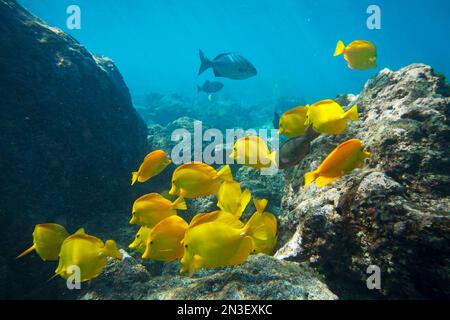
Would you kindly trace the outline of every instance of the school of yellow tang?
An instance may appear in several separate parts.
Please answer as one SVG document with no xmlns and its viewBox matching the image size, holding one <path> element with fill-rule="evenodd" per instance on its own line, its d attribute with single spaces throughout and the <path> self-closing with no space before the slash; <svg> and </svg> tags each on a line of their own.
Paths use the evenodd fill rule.
<svg viewBox="0 0 450 320">
<path fill-rule="evenodd" d="M 252 197 L 249 189 L 243 191 L 239 182 L 234 180 L 230 166 L 225 164 L 219 171 L 206 163 L 192 162 L 177 167 L 173 173 L 170 191 L 162 194 L 148 193 L 137 199 L 132 206 L 130 223 L 140 226 L 129 248 L 138 251 L 144 259 L 166 262 L 179 260 L 181 265 L 180 273 L 188 273 L 190 277 L 201 268 L 214 268 L 241 264 L 252 254 L 271 254 L 277 243 L 277 220 L 275 215 L 266 211 L 267 199 L 252 199 L 256 210 L 247 221 L 240 220 Z M 58 261 L 58 265 L 52 278 L 58 275 L 66 279 L 72 274 L 74 265 L 80 269 L 81 281 L 87 281 L 97 277 L 101 273 L 109 258 L 122 260 L 123 256 L 113 240 L 103 241 L 85 232 L 83 227 L 71 235 L 63 226 L 51 223 L 36 225 L 33 234 L 33 245 L 22 253 L 17 258 L 35 251 L 43 261 Z M 310 105 L 296 107 L 286 112 L 280 117 L 278 133 L 290 139 L 304 135 L 310 127 L 319 134 L 336 135 L 346 131 L 349 121 L 359 121 L 358 109 L 356 105 L 346 111 L 334 100 L 323 100 Z M 370 155 L 359 139 L 350 139 L 337 146 L 324 160 L 318 168 L 304 175 L 304 189 L 314 182 L 320 189 L 361 166 Z M 265 140 L 258 136 L 248 136 L 237 139 L 230 157 L 238 163 L 259 170 L 277 166 L 277 153 L 271 151 Z M 363 70 L 376 67 L 376 47 L 370 41 L 356 40 L 345 46 L 342 40 L 338 42 L 334 56 L 343 54 L 349 68 Z M 164 150 L 154 150 L 147 155 L 137 171 L 132 173 L 131 185 L 145 182 L 161 173 L 171 162 Z M 177 210 L 187 210 L 185 199 L 216 195 L 218 211 L 195 214 L 189 223 L 179 216 Z"/>
</svg>

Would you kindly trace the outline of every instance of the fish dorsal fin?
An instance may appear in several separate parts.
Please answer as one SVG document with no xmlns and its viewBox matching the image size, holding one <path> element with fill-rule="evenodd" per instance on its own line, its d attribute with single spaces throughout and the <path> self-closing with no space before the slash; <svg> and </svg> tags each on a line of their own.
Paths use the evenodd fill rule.
<svg viewBox="0 0 450 320">
<path fill-rule="evenodd" d="M 306 114 L 308 111 L 308 107 L 306 106 L 298 106 L 285 112 L 284 115 L 298 114 L 300 112 L 304 112 L 306 116 Z"/>
<path fill-rule="evenodd" d="M 157 193 L 148 193 L 150 194 L 146 194 L 137 199 L 136 201 L 150 201 L 158 198 L 162 198 L 166 200 L 168 200 L 161 195 Z"/>
<path fill-rule="evenodd" d="M 84 228 L 80 228 L 73 234 L 86 234 L 85 229 Z"/>
<path fill-rule="evenodd" d="M 223 223 L 231 226 L 238 229 L 243 227 L 243 223 L 239 220 L 232 214 L 224 211 L 213 211 L 215 212 L 197 214 L 192 220 L 189 226 L 189 229 L 202 224 L 215 221 Z"/>
<path fill-rule="evenodd" d="M 251 199 L 251 193 L 249 189 L 245 189 L 241 196 L 240 202 L 237 212 L 235 212 L 235 217 L 239 219 L 242 215 Z"/>
<path fill-rule="evenodd" d="M 229 52 L 227 53 L 223 53 L 216 56 L 213 60 L 216 61 L 228 55 L 233 54 Z"/>
</svg>

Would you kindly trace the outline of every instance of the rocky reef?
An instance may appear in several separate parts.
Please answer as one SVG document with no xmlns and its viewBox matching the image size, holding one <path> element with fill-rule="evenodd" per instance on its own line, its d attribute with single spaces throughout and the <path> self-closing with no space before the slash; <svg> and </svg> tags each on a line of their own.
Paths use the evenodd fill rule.
<svg viewBox="0 0 450 320">
<path fill-rule="evenodd" d="M 15 256 L 31 244 L 31 234 L 36 223 L 55 222 L 65 225 L 70 232 L 82 226 L 96 235 L 114 237 L 111 231 L 117 220 L 126 225 L 127 217 L 116 213 L 123 209 L 128 211 L 134 196 L 129 185 L 130 173 L 137 166 L 148 150 L 147 139 L 147 128 L 133 107 L 128 89 L 113 62 L 105 57 L 94 56 L 78 42 L 60 30 L 49 26 L 23 9 L 15 0 L 0 0 L 0 97 L 2 108 L 0 143 L 2 154 L 0 161 L 2 191 L 0 195 L 1 259 L 0 298 L 42 298 L 61 297 L 51 286 L 56 284 L 43 285 L 52 274 L 55 266 L 51 264 L 45 264 L 35 255 L 16 261 Z M 34 292 L 35 288 L 46 288 L 44 292 Z M 105 218 L 111 226 L 103 229 Z"/>
<path fill-rule="evenodd" d="M 321 280 L 320 276 L 305 263 L 299 264 L 294 262 L 282 261 L 263 255 L 257 255 L 249 258 L 242 266 L 220 268 L 211 272 L 203 272 L 199 276 L 191 278 L 171 272 L 160 274 L 154 274 L 132 258 L 128 258 L 120 262 L 111 262 L 102 274 L 90 288 L 84 289 L 79 299 L 175 299 L 192 300 L 205 299 L 234 300 L 250 299 L 255 300 L 287 299 L 294 300 L 333 300 L 337 298 Z"/>
<path fill-rule="evenodd" d="M 348 107 L 357 104 L 360 112 L 360 121 L 351 124 L 347 131 L 337 136 L 321 136 L 313 142 L 311 152 L 298 166 L 285 172 L 286 180 L 280 218 L 280 243 L 284 246 L 275 254 L 278 258 L 300 261 L 308 261 L 324 274 L 330 287 L 340 298 L 363 297 L 406 298 L 450 298 L 450 292 L 450 216 L 450 144 L 449 116 L 450 112 L 450 89 L 444 77 L 436 73 L 430 66 L 414 64 L 395 72 L 385 69 L 367 83 L 359 96 L 341 97 L 341 101 L 348 101 Z M 303 189 L 303 177 L 306 172 L 315 169 L 332 149 L 349 138 L 360 138 L 372 155 L 366 166 L 321 189 L 313 185 Z M 377 265 L 381 271 L 381 290 L 368 291 L 366 285 L 368 265 Z"/>
<path fill-rule="evenodd" d="M 274 113 L 282 114 L 285 111 L 296 106 L 305 104 L 303 99 L 296 97 L 279 97 L 264 101 L 249 103 L 226 98 L 220 95 L 214 96 L 210 100 L 203 94 L 194 99 L 176 94 L 169 94 L 165 95 L 156 93 L 151 93 L 144 97 L 137 97 L 134 99 L 136 109 L 145 121 L 149 124 L 158 124 L 164 127 L 180 118 L 187 117 L 199 120 L 207 124 L 211 127 L 223 130 L 235 128 L 244 128 L 248 129 L 253 128 L 273 128 Z M 230 110 L 234 111 L 230 115 Z"/>
</svg>

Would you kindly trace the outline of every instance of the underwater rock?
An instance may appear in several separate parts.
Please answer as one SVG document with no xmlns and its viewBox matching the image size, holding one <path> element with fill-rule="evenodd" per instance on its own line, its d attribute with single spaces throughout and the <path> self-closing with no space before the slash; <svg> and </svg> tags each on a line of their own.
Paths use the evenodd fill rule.
<svg viewBox="0 0 450 320">
<path fill-rule="evenodd" d="M 360 121 L 351 123 L 348 130 L 338 136 L 322 136 L 313 141 L 310 154 L 296 167 L 285 171 L 286 186 L 282 203 L 282 214 L 279 219 L 279 242 L 284 246 L 275 254 L 279 258 L 300 261 L 310 261 L 326 276 L 328 285 L 339 297 L 450 298 L 450 184 L 449 165 L 450 143 L 449 113 L 450 107 L 450 89 L 444 77 L 436 73 L 430 66 L 414 64 L 395 72 L 385 69 L 368 82 L 356 100 L 352 99 L 351 105 L 357 104 L 360 111 Z M 303 176 L 307 172 L 315 169 L 335 146 L 350 138 L 360 138 L 372 155 L 367 166 L 356 170 L 320 190 L 313 184 L 307 188 L 303 188 Z M 381 290 L 368 290 L 366 286 L 367 268 L 371 265 L 377 265 L 381 271 Z"/>
<path fill-rule="evenodd" d="M 238 170 L 235 176 L 235 179 L 240 182 L 242 190 L 248 188 L 251 192 L 254 199 L 268 199 L 268 204 L 267 211 L 274 213 L 276 215 L 280 214 L 280 208 L 282 196 L 281 190 L 284 188 L 284 176 L 281 170 L 273 175 L 261 175 L 260 170 L 256 170 L 247 166 L 241 166 Z M 255 212 L 255 208 L 252 201 L 251 201 L 248 206 L 243 215 L 244 218 L 248 218 Z"/>
<path fill-rule="evenodd" d="M 191 278 L 180 274 L 175 269 L 158 276 L 152 276 L 135 260 L 131 258 L 121 261 L 111 261 L 102 274 L 90 284 L 78 298 L 82 299 L 153 299 L 164 300 L 171 299 L 202 300 L 206 299 L 229 300 L 257 299 L 320 300 L 334 300 L 338 297 L 330 291 L 315 271 L 306 264 L 277 260 L 272 257 L 263 255 L 252 256 L 243 264 L 239 266 L 214 269 L 203 272 L 201 276 Z"/>
<path fill-rule="evenodd" d="M 53 284 L 43 285 L 52 273 L 53 266 L 43 266 L 43 262 L 34 256 L 15 261 L 15 256 L 30 244 L 32 231 L 36 223 L 55 222 L 65 225 L 70 231 L 89 224 L 94 218 L 101 227 L 106 218 L 114 229 L 116 218 L 122 221 L 116 213 L 123 209 L 128 213 L 133 194 L 130 185 L 130 173 L 147 153 L 146 126 L 133 108 L 128 90 L 118 70 L 109 58 L 94 56 L 73 38 L 30 14 L 14 0 L 0 0 L 0 97 L 2 108 L 0 143 L 2 154 L 0 161 L 2 191 L 0 195 L 2 236 L 1 245 L 6 265 L 6 275 L 0 279 L 0 297 L 30 297 L 49 298 L 58 295 L 49 288 Z M 47 292 L 34 295 L 29 288 L 47 288 Z M 86 229 L 98 234 L 98 229 Z"/>
<path fill-rule="evenodd" d="M 250 104 L 242 101 L 237 101 L 224 98 L 221 95 L 215 96 L 210 100 L 205 96 L 194 99 L 176 94 L 171 94 L 165 95 L 157 93 L 152 93 L 143 98 L 135 97 L 135 107 L 139 113 L 149 125 L 158 124 L 162 126 L 166 126 L 171 122 L 183 117 L 187 117 L 197 119 L 212 128 L 216 128 L 223 131 L 224 135 L 226 129 L 241 128 L 262 128 L 273 129 L 274 110 L 281 114 L 287 110 L 300 104 L 304 100 L 297 98 L 282 98 Z"/>
</svg>

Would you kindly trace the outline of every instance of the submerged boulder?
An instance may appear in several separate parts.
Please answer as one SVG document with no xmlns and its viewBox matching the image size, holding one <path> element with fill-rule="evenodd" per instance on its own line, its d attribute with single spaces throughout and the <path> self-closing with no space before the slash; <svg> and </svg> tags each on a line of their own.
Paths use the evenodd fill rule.
<svg viewBox="0 0 450 320">
<path fill-rule="evenodd" d="M 46 281 L 56 266 L 42 262 L 35 254 L 17 261 L 13 258 L 31 244 L 33 227 L 36 223 L 55 222 L 65 225 L 70 232 L 85 226 L 91 221 L 107 221 L 112 229 L 117 218 L 126 225 L 127 217 L 121 218 L 115 213 L 126 208 L 128 213 L 133 196 L 130 186 L 130 172 L 135 169 L 147 152 L 146 126 L 133 108 L 128 89 L 114 63 L 108 58 L 94 56 L 73 38 L 30 14 L 14 0 L 0 0 L 0 98 L 2 109 L 0 121 L 0 147 L 2 154 L 0 161 L 2 191 L 0 195 L 0 215 L 2 255 L 6 264 L 6 275 L 0 278 L 0 298 L 34 297 L 47 298 L 58 296 L 56 292 L 52 293 Z M 29 288 L 41 288 L 46 292 L 34 293 Z M 87 229 L 91 233 L 98 235 L 99 230 Z M 92 223 L 102 229 L 105 223 Z"/>
<path fill-rule="evenodd" d="M 280 244 L 282 248 L 275 254 L 278 258 L 312 262 L 326 275 L 330 286 L 341 298 L 349 297 L 438 298 L 450 297 L 450 158 L 450 129 L 449 125 L 450 105 L 450 89 L 444 77 L 436 73 L 431 67 L 415 63 L 396 72 L 385 69 L 367 83 L 357 99 L 347 99 L 351 106 L 357 103 L 360 113 L 360 122 L 351 123 L 348 130 L 338 136 L 321 136 L 313 142 L 310 154 L 296 167 L 286 171 L 285 177 L 286 183 L 280 218 Z M 372 154 L 367 165 L 321 189 L 313 185 L 303 189 L 303 176 L 308 171 L 314 170 L 338 144 L 350 138 L 359 138 Z M 368 290 L 366 286 L 367 268 L 371 265 L 377 265 L 381 271 L 381 290 Z"/>
<path fill-rule="evenodd" d="M 223 300 L 242 300 L 247 299 L 260 300 L 334 300 L 338 297 L 330 291 L 315 271 L 305 264 L 277 260 L 272 257 L 263 255 L 251 256 L 243 265 L 203 271 L 201 276 L 195 276 L 191 278 L 185 275 L 180 275 L 175 268 L 161 275 L 153 275 L 144 267 L 132 258 L 121 261 L 111 261 L 101 276 L 90 284 L 80 295 L 80 299 L 117 299 L 198 300 L 212 299 Z"/>
</svg>

